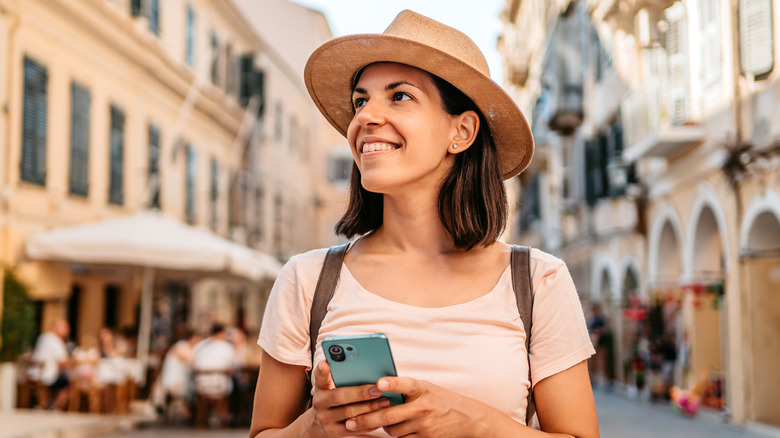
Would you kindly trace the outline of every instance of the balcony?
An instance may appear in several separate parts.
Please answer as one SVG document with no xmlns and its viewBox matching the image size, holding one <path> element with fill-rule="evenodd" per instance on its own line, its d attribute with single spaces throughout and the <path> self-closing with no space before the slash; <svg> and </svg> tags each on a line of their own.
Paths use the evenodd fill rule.
<svg viewBox="0 0 780 438">
<path fill-rule="evenodd" d="M 625 148 L 623 154 L 624 161 L 629 163 L 645 157 L 651 157 L 671 159 L 682 154 L 703 143 L 706 137 L 706 132 L 703 127 L 685 120 L 685 99 L 679 97 L 665 101 L 661 98 L 662 93 L 657 83 L 650 83 L 642 90 L 634 91 L 621 105 L 621 117 L 623 121 Z"/>
<path fill-rule="evenodd" d="M 565 86 L 557 96 L 556 101 L 549 123 L 549 128 L 553 131 L 559 132 L 562 136 L 570 135 L 582 124 L 583 118 L 583 96 L 581 84 L 571 84 Z"/>
</svg>

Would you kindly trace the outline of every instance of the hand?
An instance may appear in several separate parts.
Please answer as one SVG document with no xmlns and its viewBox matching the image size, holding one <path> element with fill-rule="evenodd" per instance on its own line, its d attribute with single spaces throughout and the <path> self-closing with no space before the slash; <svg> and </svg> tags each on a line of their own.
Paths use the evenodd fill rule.
<svg viewBox="0 0 780 438">
<path fill-rule="evenodd" d="M 379 380 L 377 386 L 380 391 L 403 393 L 406 403 L 391 408 L 365 414 L 347 421 L 346 426 L 349 431 L 363 431 L 381 427 L 390 435 L 396 437 L 406 436 L 423 437 L 454 437 L 485 436 L 484 426 L 486 417 L 492 409 L 478 401 L 460 395 L 425 381 L 410 378 L 386 377 Z"/>
<path fill-rule="evenodd" d="M 309 428 L 311 437 L 336 437 L 351 436 L 370 432 L 378 427 L 347 429 L 345 424 L 347 420 L 386 408 L 391 404 L 386 398 L 381 398 L 381 392 L 376 385 L 367 385 L 351 387 L 336 388 L 332 380 L 327 362 L 322 361 L 313 369 L 315 384 L 312 406 L 313 415 Z"/>
</svg>

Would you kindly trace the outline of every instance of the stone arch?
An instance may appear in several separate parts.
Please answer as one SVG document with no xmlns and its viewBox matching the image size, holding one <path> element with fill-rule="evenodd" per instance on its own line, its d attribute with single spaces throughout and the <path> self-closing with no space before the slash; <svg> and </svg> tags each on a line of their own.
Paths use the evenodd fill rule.
<svg viewBox="0 0 780 438">
<path fill-rule="evenodd" d="M 686 279 L 696 279 L 697 274 L 700 274 L 705 264 L 708 270 L 721 270 L 725 272 L 729 265 L 728 254 L 729 254 L 726 218 L 715 188 L 711 184 L 704 182 L 697 187 L 697 191 L 686 228 L 686 239 L 683 248 L 683 274 Z M 704 254 L 706 258 L 702 258 L 702 249 L 705 245 L 705 237 L 707 247 L 712 248 L 720 247 L 720 259 L 716 265 L 711 258 L 713 254 Z M 720 244 L 714 241 L 714 237 L 719 238 Z"/>
<path fill-rule="evenodd" d="M 617 287 L 619 280 L 617 272 L 613 262 L 608 256 L 603 256 L 595 266 L 594 273 L 591 277 L 593 282 L 591 300 L 603 303 L 614 301 L 617 297 Z"/>
<path fill-rule="evenodd" d="M 648 281 L 653 284 L 668 282 L 678 282 L 682 273 L 682 268 L 680 248 L 680 242 L 682 242 L 682 229 L 678 215 L 670 203 L 666 202 L 659 206 L 658 211 L 652 222 L 648 242 L 649 251 L 648 258 Z"/>
<path fill-rule="evenodd" d="M 780 222 L 780 194 L 773 191 L 767 191 L 755 199 L 746 211 L 741 225 L 740 242 L 740 252 L 744 255 L 749 255 L 753 253 L 760 253 L 775 250 L 780 250 L 780 233 L 777 233 L 776 224 Z"/>
</svg>

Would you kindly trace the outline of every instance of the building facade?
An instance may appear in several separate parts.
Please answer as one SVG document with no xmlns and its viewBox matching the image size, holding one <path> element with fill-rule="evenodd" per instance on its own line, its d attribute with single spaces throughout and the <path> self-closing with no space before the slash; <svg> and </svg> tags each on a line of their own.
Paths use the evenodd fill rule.
<svg viewBox="0 0 780 438">
<path fill-rule="evenodd" d="M 514 233 L 516 239 L 529 240 L 565 258 L 584 300 L 602 305 L 611 320 L 613 339 L 608 347 L 607 379 L 630 391 L 638 389 L 652 398 L 659 385 L 664 393 L 670 384 L 702 394 L 703 404 L 736 423 L 760 427 L 780 427 L 778 377 L 767 369 L 780 358 L 780 297 L 776 292 L 780 275 L 780 122 L 773 116 L 780 107 L 780 4 L 771 0 L 697 0 L 667 1 L 582 0 L 578 1 L 507 1 L 504 16 L 505 29 L 502 45 L 512 89 L 532 119 L 542 162 L 522 177 L 521 218 Z M 542 53 L 523 52 L 524 38 L 544 35 Z M 512 69 L 519 64 L 521 73 L 512 80 Z"/>
<path fill-rule="evenodd" d="M 321 199 L 324 147 L 332 143 L 302 81 L 302 73 L 282 48 L 275 47 L 259 33 L 256 24 L 234 0 L 0 0 L 1 75 L 0 94 L 0 178 L 3 187 L 0 203 L 0 259 L 27 283 L 43 330 L 60 315 L 72 321 L 74 340 L 103 328 L 138 330 L 143 278 L 140 269 L 124 266 L 70 263 L 62 260 L 32 260 L 25 254 L 25 243 L 34 233 L 117 218 L 149 209 L 283 261 L 293 254 L 329 244 L 333 240 L 323 224 L 330 221 Z M 170 331 L 182 323 L 203 331 L 214 320 L 257 331 L 273 277 L 257 282 L 222 276 L 214 278 L 191 272 L 161 272 L 155 279 L 153 312 L 161 347 L 175 335 Z M 319 25 L 295 31 L 314 41 L 331 37 L 323 15 L 302 7 L 290 12 Z M 287 13 L 286 4 L 265 4 L 264 15 Z"/>
</svg>

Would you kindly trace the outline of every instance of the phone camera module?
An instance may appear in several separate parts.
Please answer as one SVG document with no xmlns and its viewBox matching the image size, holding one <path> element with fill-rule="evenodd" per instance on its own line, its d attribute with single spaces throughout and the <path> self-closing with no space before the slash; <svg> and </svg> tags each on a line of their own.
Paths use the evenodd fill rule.
<svg viewBox="0 0 780 438">
<path fill-rule="evenodd" d="M 346 357 L 344 350 L 341 346 L 337 345 L 333 345 L 329 347 L 328 351 L 332 360 L 339 362 L 343 361 L 347 358 Z"/>
</svg>

